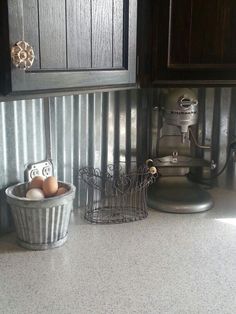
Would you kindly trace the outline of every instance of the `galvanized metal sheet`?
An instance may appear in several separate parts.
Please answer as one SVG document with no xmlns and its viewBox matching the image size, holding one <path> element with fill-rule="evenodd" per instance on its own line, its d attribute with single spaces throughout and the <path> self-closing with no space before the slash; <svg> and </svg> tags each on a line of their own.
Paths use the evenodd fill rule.
<svg viewBox="0 0 236 314">
<path fill-rule="evenodd" d="M 143 90 L 131 90 L 116 92 L 101 92 L 60 97 L 53 97 L 45 99 L 4 102 L 0 102 L 0 191 L 0 232 L 5 232 L 11 228 L 11 220 L 8 207 L 5 201 L 5 188 L 10 185 L 23 180 L 24 165 L 29 162 L 40 161 L 46 157 L 51 156 L 55 166 L 55 174 L 60 180 L 74 183 L 78 187 L 76 200 L 74 204 L 76 209 L 86 198 L 78 183 L 78 169 L 87 166 L 97 167 L 103 169 L 107 164 L 125 160 L 131 168 L 133 162 L 141 163 L 151 156 L 155 156 L 160 135 L 160 127 L 162 122 L 158 113 L 153 111 L 153 107 L 161 105 L 160 89 L 145 89 Z M 209 160 L 214 159 L 217 163 L 217 172 L 225 161 L 228 143 L 236 139 L 236 88 L 202 88 L 195 90 L 199 96 L 200 116 L 197 127 L 198 140 L 203 144 L 212 145 L 212 153 L 204 152 L 203 157 Z M 227 170 L 218 180 L 218 185 L 231 188 L 236 186 L 234 158 L 232 156 Z M 50 146 L 47 139 L 51 139 Z"/>
<path fill-rule="evenodd" d="M 44 117 L 43 102 L 41 98 L 36 100 L 14 101 L 10 102 L 0 102 L 0 166 L 0 190 L 0 232 L 4 232 L 12 228 L 12 224 L 9 207 L 6 202 L 5 191 L 6 187 L 15 183 L 24 181 L 24 170 L 26 163 L 33 162 L 45 158 L 45 140 Z"/>
<path fill-rule="evenodd" d="M 227 158 L 229 143 L 230 143 L 236 140 L 236 111 L 235 107 L 236 93 L 236 88 L 200 88 L 195 90 L 198 96 L 199 104 L 199 117 L 197 125 L 194 126 L 196 135 L 199 143 L 203 145 L 211 145 L 212 149 L 210 150 L 203 151 L 197 148 L 192 149 L 193 156 L 204 158 L 209 161 L 214 160 L 217 166 L 212 175 L 217 174 L 223 167 Z M 234 188 L 236 183 L 235 174 L 235 159 L 233 155 L 231 157 L 227 169 L 217 179 L 218 185 L 222 187 Z M 153 128 L 152 133 L 160 134 L 161 122 L 157 123 L 152 124 Z M 202 176 L 198 169 L 198 176 Z M 158 105 L 161 106 L 161 98 Z M 155 141 L 159 141 L 161 135 Z M 152 143 L 152 148 L 156 145 Z"/>
<path fill-rule="evenodd" d="M 148 109 L 150 101 L 152 98 L 152 91 L 129 90 L 125 91 L 105 93 L 99 92 L 92 94 L 85 94 L 77 96 L 71 96 L 50 98 L 50 113 L 52 144 L 52 158 L 55 168 L 55 174 L 59 180 L 73 182 L 77 187 L 77 196 L 74 206 L 76 208 L 83 204 L 86 198 L 78 180 L 78 169 L 89 166 L 101 169 L 106 169 L 107 164 L 116 163 L 120 161 L 125 161 L 130 168 L 135 162 L 143 163 L 147 158 L 149 143 L 148 139 L 149 125 L 149 113 Z"/>
</svg>

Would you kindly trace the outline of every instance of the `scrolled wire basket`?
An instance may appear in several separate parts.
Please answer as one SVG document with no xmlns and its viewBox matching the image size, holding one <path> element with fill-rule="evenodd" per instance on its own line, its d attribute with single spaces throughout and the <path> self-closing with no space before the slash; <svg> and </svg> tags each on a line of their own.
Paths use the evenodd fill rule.
<svg viewBox="0 0 236 314">
<path fill-rule="evenodd" d="M 146 166 L 140 167 L 134 171 L 127 171 L 125 164 L 120 163 L 116 165 L 109 165 L 102 171 L 99 169 L 91 167 L 86 167 L 79 170 L 79 180 L 84 186 L 84 190 L 87 194 L 85 208 L 85 219 L 92 223 L 96 223 L 105 224 L 130 222 L 146 218 L 148 214 L 146 201 L 147 193 L 147 189 L 150 184 L 155 181 L 157 175 L 157 171 L 155 167 L 150 167 Z"/>
</svg>

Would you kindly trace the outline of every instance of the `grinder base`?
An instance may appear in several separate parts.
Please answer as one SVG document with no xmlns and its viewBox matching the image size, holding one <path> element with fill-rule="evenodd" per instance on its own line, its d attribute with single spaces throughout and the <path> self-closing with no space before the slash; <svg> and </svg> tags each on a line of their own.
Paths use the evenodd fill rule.
<svg viewBox="0 0 236 314">
<path fill-rule="evenodd" d="M 184 176 L 171 176 L 167 177 L 163 177 L 159 178 L 157 182 L 151 185 L 148 190 L 148 195 L 147 199 L 148 207 L 154 209 L 167 212 L 178 213 L 193 213 L 202 212 L 208 210 L 213 207 L 213 201 L 209 193 L 206 191 L 199 185 L 190 181 Z"/>
</svg>

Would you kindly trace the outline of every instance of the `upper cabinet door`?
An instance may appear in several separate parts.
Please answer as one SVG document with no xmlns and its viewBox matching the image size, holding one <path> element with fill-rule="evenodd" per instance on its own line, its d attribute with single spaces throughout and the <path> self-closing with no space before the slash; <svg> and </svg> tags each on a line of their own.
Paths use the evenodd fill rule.
<svg viewBox="0 0 236 314">
<path fill-rule="evenodd" d="M 153 81 L 170 80 L 194 80 L 214 81 L 221 80 L 236 80 L 236 43 L 235 39 L 236 31 L 236 0 L 158 0 L 154 2 L 154 16 L 153 23 L 154 27 L 153 40 L 153 65 Z"/>
<path fill-rule="evenodd" d="M 136 80 L 136 33 L 137 11 L 137 0 L 8 0 L 8 8 L 6 8 L 8 16 L 8 24 L 9 50 L 15 43 L 23 40 L 30 44 L 34 50 L 35 60 L 31 68 L 25 71 L 17 68 L 12 64 L 9 68 L 11 78 L 10 81 L 11 87 L 9 91 L 17 92 L 30 91 L 41 91 L 51 89 L 67 89 L 117 85 L 118 84 L 134 84 Z"/>
</svg>

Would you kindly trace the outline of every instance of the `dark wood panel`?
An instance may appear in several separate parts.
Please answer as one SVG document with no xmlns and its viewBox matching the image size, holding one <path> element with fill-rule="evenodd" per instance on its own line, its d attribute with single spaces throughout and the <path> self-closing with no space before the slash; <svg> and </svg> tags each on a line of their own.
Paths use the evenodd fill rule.
<svg viewBox="0 0 236 314">
<path fill-rule="evenodd" d="M 66 41 L 67 42 L 66 34 L 65 7 L 65 0 L 39 0 L 39 18 L 40 40 L 40 47 L 41 69 L 67 69 Z"/>
<path fill-rule="evenodd" d="M 236 57 L 236 43 L 235 39 L 236 21 L 236 1 L 231 1 L 229 4 L 228 0 L 225 7 L 223 20 L 224 19 L 225 26 L 222 30 L 222 35 L 224 51 L 224 59 L 230 64 L 235 63 Z"/>
<path fill-rule="evenodd" d="M 196 64 L 214 64 L 221 63 L 221 58 L 222 32 L 222 26 L 224 29 L 224 25 L 222 23 L 222 15 L 221 8 L 223 11 L 222 1 L 214 1 L 210 0 L 206 1 L 198 0 L 197 2 L 193 0 L 192 23 L 192 27 L 191 32 L 192 36 L 191 45 L 191 63 Z M 200 19 L 196 17 L 200 14 Z"/>
<path fill-rule="evenodd" d="M 37 0 L 28 1 L 18 0 L 19 1 L 9 0 L 8 3 L 9 13 L 8 11 L 9 19 L 9 30 L 10 46 L 14 45 L 17 42 L 23 40 L 27 41 L 34 49 L 35 55 L 36 57 L 33 66 L 34 70 L 39 68 L 39 58 L 38 35 L 38 21 Z M 14 23 L 11 22 L 14 21 Z"/>
<path fill-rule="evenodd" d="M 122 67 L 123 65 L 123 32 L 128 30 L 123 28 L 124 18 L 124 13 L 123 9 L 124 9 L 123 3 L 124 5 L 124 0 L 116 0 L 114 1 L 113 14 L 113 67 Z"/>
<path fill-rule="evenodd" d="M 8 56 L 9 60 L 10 58 L 10 48 L 17 42 L 22 39 L 24 30 L 23 25 L 23 0 L 16 1 L 14 0 L 8 0 L 8 12 L 9 32 L 9 39 Z M 10 59 L 10 62 L 9 67 L 11 72 L 8 73 L 8 78 L 10 81 L 11 89 L 15 89 L 12 83 L 12 77 L 13 75 L 21 70 L 17 69 L 14 65 L 13 66 Z M 8 91 L 7 91 L 3 93 L 8 93 Z"/>
<path fill-rule="evenodd" d="M 137 61 L 136 57 L 137 49 L 137 0 L 126 0 L 128 5 L 126 6 L 124 14 L 126 15 L 127 13 L 127 21 L 126 26 L 128 30 L 127 38 L 125 41 L 127 40 L 127 48 L 128 49 L 124 48 L 124 58 L 125 66 L 128 70 L 129 76 L 129 81 L 132 82 L 136 82 L 136 69 Z"/>
<path fill-rule="evenodd" d="M 37 0 L 32 0 L 30 1 L 23 1 L 24 29 L 24 38 L 33 48 L 35 55 L 35 60 L 31 69 L 35 70 L 40 68 L 39 49 L 39 42 L 38 21 L 38 13 Z"/>
<path fill-rule="evenodd" d="M 201 0 L 153 0 L 153 17 L 152 76 L 151 80 L 156 84 L 180 84 L 186 83 L 193 85 L 194 81 L 203 84 L 219 84 L 224 84 L 224 81 L 230 83 L 231 79 L 235 84 L 236 74 L 236 43 L 234 39 L 236 26 L 236 1 L 230 0 L 211 0 L 207 1 Z"/>
<path fill-rule="evenodd" d="M 68 63 L 68 69 L 85 68 L 91 68 L 91 0 L 86 1 L 82 0 L 68 0 L 67 3 L 67 41 Z"/>
<path fill-rule="evenodd" d="M 193 1 L 192 16 L 191 25 L 190 23 L 191 28 L 190 30 L 192 35 L 191 42 L 190 51 L 191 57 L 190 64 L 200 64 L 202 63 L 215 64 L 220 62 L 219 54 L 220 42 L 219 24 L 221 19 L 221 15 L 219 11 L 218 1 L 207 1 L 197 0 L 199 2 Z M 200 14 L 200 18 L 197 19 L 197 15 Z"/>
<path fill-rule="evenodd" d="M 100 87 L 113 86 L 121 86 L 135 84 L 136 80 L 136 50 L 137 0 L 124 0 L 123 15 L 123 33 L 122 38 L 123 42 L 123 63 L 125 66 L 118 69 L 112 68 L 112 46 L 114 27 L 112 16 L 114 13 L 116 0 L 91 0 L 91 5 L 90 12 L 92 17 L 91 22 L 94 31 L 93 54 L 91 50 L 90 62 L 93 55 L 94 61 L 92 71 L 81 69 L 77 71 L 71 67 L 68 72 L 66 53 L 66 42 L 68 42 L 69 29 L 66 33 L 69 23 L 67 22 L 68 12 L 68 6 L 64 6 L 72 0 L 37 0 L 39 20 L 38 27 L 38 41 L 42 68 L 31 71 L 22 71 L 13 67 L 6 74 L 9 78 L 10 82 L 7 87 L 16 95 L 27 93 L 41 93 L 51 90 L 64 90 L 70 91 L 74 90 L 96 89 Z M 9 34 L 11 44 L 13 44 L 21 38 L 24 29 L 23 25 L 24 17 L 24 4 L 27 2 L 23 0 L 9 0 L 9 20 L 10 30 Z M 9 42 L 6 50 L 9 58 Z M 117 42 L 117 49 L 120 50 L 121 44 Z M 75 2 L 78 11 L 79 7 L 78 1 Z M 83 0 L 80 5 L 85 8 Z M 120 23 L 121 15 L 116 25 Z M 1 84 L 3 81 L 3 76 L 1 76 Z M 117 38 L 121 37 L 119 33 Z M 118 55 L 120 59 L 120 51 Z M 87 7 L 87 0 L 85 4 Z"/>
<path fill-rule="evenodd" d="M 14 0 L 8 0 L 8 6 L 9 26 L 9 32 L 10 46 L 14 45 L 17 41 L 22 40 L 24 31 L 23 22 L 23 16 L 24 18 L 23 11 L 24 13 L 23 4 L 23 0 L 16 1 Z"/>
<path fill-rule="evenodd" d="M 170 0 L 170 19 L 171 31 L 169 35 L 169 63 L 171 67 L 193 68 L 197 66 L 211 68 L 221 68 L 221 65 L 229 64 L 231 68 L 236 61 L 236 44 L 234 39 L 234 35 L 236 23 L 236 1 L 228 0 L 177 0 Z"/>
<path fill-rule="evenodd" d="M 153 18 L 153 0 L 140 0 L 138 3 L 138 22 L 137 55 L 138 61 L 137 59 L 138 67 L 138 80 L 139 84 L 143 87 L 149 86 L 151 81 L 151 76 L 153 64 L 152 65 L 153 33 L 153 29 L 152 24 Z"/>
<path fill-rule="evenodd" d="M 13 89 L 15 92 L 20 91 L 33 91 L 38 90 L 39 92 L 43 90 L 52 89 L 61 89 L 81 87 L 91 87 L 104 85 L 121 84 L 130 84 L 136 82 L 130 80 L 130 72 L 127 70 L 115 70 L 111 71 L 109 70 L 86 71 L 79 71 L 51 72 L 34 72 L 25 73 L 24 71 L 16 70 L 12 79 Z"/>
<path fill-rule="evenodd" d="M 152 65 L 151 69 L 152 73 L 151 76 L 151 80 L 155 80 L 158 78 L 167 78 L 168 57 L 169 43 L 169 16 L 170 0 L 157 0 L 155 1 L 151 0 L 153 5 L 152 24 L 153 27 L 152 32 Z M 145 32 L 144 35 L 145 37 Z"/>
<path fill-rule="evenodd" d="M 92 3 L 92 68 L 112 68 L 112 4 L 113 0 L 93 0 Z"/>
<path fill-rule="evenodd" d="M 2 46 L 0 52 L 0 93 L 5 94 L 9 93 L 11 90 L 11 68 L 10 63 L 11 65 L 9 50 L 9 31 L 8 24 L 9 26 L 8 19 L 8 9 L 7 2 L 3 1 L 0 1 L 0 30 L 1 34 Z"/>
<path fill-rule="evenodd" d="M 221 64 L 232 63 L 236 63 L 236 44 L 234 39 L 235 35 L 236 17 L 236 1 L 232 0 L 220 0 L 216 1 L 210 0 L 206 1 L 200 0 L 193 0 L 192 36 L 192 40 L 191 59 L 192 63 Z M 201 18 L 199 23 L 198 15 L 201 14 Z"/>
<path fill-rule="evenodd" d="M 192 0 L 185 0 L 177 1 L 179 0 L 170 1 L 170 12 L 171 12 L 169 28 L 169 36 L 168 41 L 169 39 L 168 54 L 168 65 L 179 63 L 182 64 L 188 64 L 190 60 L 191 35 L 191 30 L 192 8 Z"/>
</svg>

